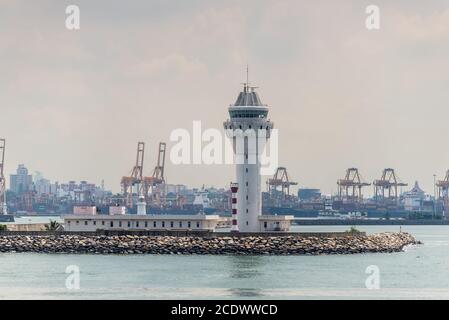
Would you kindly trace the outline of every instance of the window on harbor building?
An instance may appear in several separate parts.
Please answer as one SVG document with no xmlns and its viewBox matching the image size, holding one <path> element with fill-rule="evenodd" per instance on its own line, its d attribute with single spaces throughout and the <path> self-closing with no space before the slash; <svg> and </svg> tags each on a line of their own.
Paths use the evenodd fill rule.
<svg viewBox="0 0 449 320">
<path fill-rule="evenodd" d="M 106 225 L 105 224 L 105 221 L 102 221 L 102 226 Z"/>
<path fill-rule="evenodd" d="M 148 222 L 146 220 L 145 222 L 145 228 L 149 227 L 148 226 Z"/>
<path fill-rule="evenodd" d="M 129 220 L 127 223 L 128 228 L 131 227 L 131 222 Z"/>
<path fill-rule="evenodd" d="M 122 221 L 119 221 L 119 227 L 122 227 Z"/>
<path fill-rule="evenodd" d="M 157 222 L 155 221 L 153 221 L 153 227 L 156 228 L 157 226 Z"/>
<path fill-rule="evenodd" d="M 198 221 L 196 224 L 197 229 L 198 228 L 200 228 L 200 223 Z"/>
<path fill-rule="evenodd" d="M 97 223 L 97 221 L 93 221 L 93 225 L 96 225 Z"/>
<path fill-rule="evenodd" d="M 110 221 L 110 227 L 114 227 L 114 222 L 112 221 Z"/>
<path fill-rule="evenodd" d="M 88 221 L 86 221 L 83 223 L 87 226 L 88 225 Z"/>
<path fill-rule="evenodd" d="M 188 228 L 191 228 L 191 223 L 192 222 L 188 221 Z"/>
<path fill-rule="evenodd" d="M 165 226 L 165 221 L 162 221 L 162 228 L 166 227 Z"/>
<path fill-rule="evenodd" d="M 174 223 L 172 220 L 170 223 L 170 227 L 173 228 L 174 227 Z"/>
<path fill-rule="evenodd" d="M 182 221 L 179 222 L 179 227 L 182 228 Z"/>
</svg>

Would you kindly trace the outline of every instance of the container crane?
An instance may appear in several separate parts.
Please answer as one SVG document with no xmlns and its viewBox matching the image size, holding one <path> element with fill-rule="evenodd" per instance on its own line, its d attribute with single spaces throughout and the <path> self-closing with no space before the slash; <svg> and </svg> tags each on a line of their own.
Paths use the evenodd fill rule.
<svg viewBox="0 0 449 320">
<path fill-rule="evenodd" d="M 344 178 L 337 181 L 339 200 L 351 200 L 357 202 L 362 200 L 363 198 L 362 192 L 362 188 L 371 184 L 363 181 L 359 172 L 357 168 L 349 168 L 346 170 L 346 174 Z"/>
<path fill-rule="evenodd" d="M 159 206 L 161 205 L 165 205 L 165 182 L 166 184 L 164 173 L 165 169 L 166 147 L 166 142 L 160 142 L 158 152 L 157 164 L 154 169 L 151 177 L 144 177 L 146 191 L 145 189 L 146 195 L 151 194 L 151 198 L 152 202 Z"/>
<path fill-rule="evenodd" d="M 373 182 L 375 199 L 378 201 L 389 200 L 393 200 L 397 202 L 399 200 L 398 187 L 406 186 L 409 184 L 401 182 L 395 173 L 394 169 L 390 168 L 385 168 L 382 173 L 382 176 L 380 180 L 376 180 Z"/>
<path fill-rule="evenodd" d="M 127 207 L 132 208 L 134 204 L 134 199 L 133 187 L 137 186 L 137 190 L 136 192 L 138 197 L 143 196 L 145 199 L 146 195 L 144 186 L 143 171 L 144 156 L 145 142 L 138 142 L 137 148 L 137 152 L 136 161 L 130 176 L 126 176 L 122 177 L 121 183 L 122 189 L 125 199 L 125 203 Z"/>
<path fill-rule="evenodd" d="M 288 177 L 287 169 L 284 167 L 278 167 L 272 179 L 271 177 L 267 182 L 269 195 L 270 194 L 271 195 L 276 191 L 281 191 L 281 192 L 284 197 L 290 195 L 290 186 L 299 184 L 297 182 L 293 182 L 289 180 L 289 175 Z M 278 189 L 280 188 L 281 190 Z"/>
</svg>

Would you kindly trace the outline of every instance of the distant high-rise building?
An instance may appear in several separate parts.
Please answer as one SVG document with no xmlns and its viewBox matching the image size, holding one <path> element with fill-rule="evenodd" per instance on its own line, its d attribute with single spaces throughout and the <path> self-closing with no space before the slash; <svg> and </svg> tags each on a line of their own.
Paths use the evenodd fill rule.
<svg viewBox="0 0 449 320">
<path fill-rule="evenodd" d="M 10 190 L 15 193 L 19 194 L 33 190 L 33 181 L 32 176 L 28 173 L 28 169 L 22 164 L 20 164 L 16 170 L 16 174 L 10 175 Z"/>
</svg>

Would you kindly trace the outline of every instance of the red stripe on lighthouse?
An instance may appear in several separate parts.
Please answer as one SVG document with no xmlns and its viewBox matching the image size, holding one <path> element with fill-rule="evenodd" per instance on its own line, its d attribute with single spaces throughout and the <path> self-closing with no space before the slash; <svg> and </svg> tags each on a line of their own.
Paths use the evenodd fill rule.
<svg viewBox="0 0 449 320">
<path fill-rule="evenodd" d="M 238 215 L 237 206 L 237 200 L 238 184 L 236 183 L 231 183 L 231 196 L 232 216 L 232 223 L 231 232 L 238 232 L 238 228 L 237 213 Z"/>
</svg>

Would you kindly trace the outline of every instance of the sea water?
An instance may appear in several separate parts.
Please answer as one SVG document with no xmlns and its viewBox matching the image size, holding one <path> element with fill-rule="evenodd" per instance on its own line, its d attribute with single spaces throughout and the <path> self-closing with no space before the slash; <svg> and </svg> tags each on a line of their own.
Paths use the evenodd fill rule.
<svg viewBox="0 0 449 320">
<path fill-rule="evenodd" d="M 425 244 L 406 247 L 405 252 L 341 255 L 300 256 L 164 255 L 103 255 L 8 253 L 0 254 L 0 299 L 209 299 L 449 299 L 449 226 L 402 226 L 402 231 L 408 231 Z M 350 227 L 344 226 L 294 226 L 295 230 L 308 231 L 344 231 Z M 359 226 L 358 229 L 371 233 L 387 231 L 399 231 L 399 226 Z M 79 270 L 79 290 L 66 285 L 68 277 L 72 276 L 73 265 Z M 373 275 L 371 266 L 377 267 L 379 289 L 372 288 L 366 280 Z"/>
</svg>

